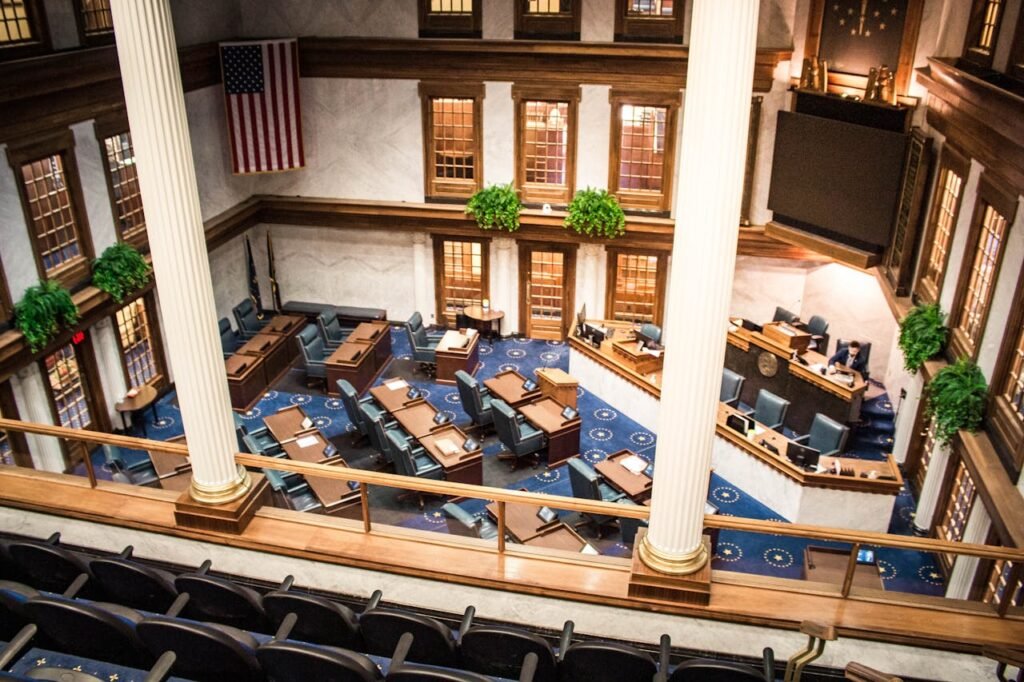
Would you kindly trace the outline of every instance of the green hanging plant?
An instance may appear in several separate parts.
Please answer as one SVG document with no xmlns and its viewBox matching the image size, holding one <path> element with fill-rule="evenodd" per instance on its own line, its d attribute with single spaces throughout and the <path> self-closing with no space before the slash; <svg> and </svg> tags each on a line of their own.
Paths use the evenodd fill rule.
<svg viewBox="0 0 1024 682">
<path fill-rule="evenodd" d="M 510 183 L 506 185 L 492 185 L 476 192 L 468 201 L 465 209 L 465 213 L 474 217 L 479 227 L 484 230 L 497 229 L 515 233 L 520 227 L 520 213 L 522 209 L 522 204 L 516 191 Z"/>
<path fill-rule="evenodd" d="M 150 281 L 151 268 L 139 252 L 131 245 L 119 242 L 107 248 L 100 257 L 93 262 L 93 285 L 110 295 L 117 303 L 121 303 L 127 294 L 144 286 Z"/>
<path fill-rule="evenodd" d="M 618 237 L 625 233 L 625 215 L 615 196 L 602 189 L 588 188 L 578 191 L 568 206 L 564 224 L 567 229 L 572 229 L 579 234 L 610 239 Z"/>
<path fill-rule="evenodd" d="M 900 324 L 899 344 L 904 356 L 905 368 L 912 374 L 916 373 L 927 360 L 941 352 L 946 343 L 949 331 L 945 324 L 945 315 L 937 304 L 915 306 L 903 319 Z"/>
<path fill-rule="evenodd" d="M 70 292 L 57 281 L 47 280 L 27 289 L 22 298 L 15 307 L 15 326 L 23 334 L 33 353 L 42 349 L 53 339 L 62 327 L 70 327 L 78 322 L 78 309 L 71 297 Z"/>
<path fill-rule="evenodd" d="M 936 439 L 941 443 L 949 443 L 958 430 L 976 431 L 980 426 L 984 416 L 987 394 L 987 384 L 982 372 L 974 362 L 962 356 L 953 364 L 949 365 L 938 372 L 927 387 L 928 398 L 927 415 L 934 418 Z"/>
</svg>

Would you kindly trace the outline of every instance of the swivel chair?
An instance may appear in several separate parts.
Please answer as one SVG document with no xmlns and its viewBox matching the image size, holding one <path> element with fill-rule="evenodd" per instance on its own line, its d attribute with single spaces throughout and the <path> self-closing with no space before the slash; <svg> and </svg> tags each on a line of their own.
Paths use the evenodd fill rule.
<svg viewBox="0 0 1024 682">
<path fill-rule="evenodd" d="M 759 389 L 754 409 L 745 411 L 746 415 L 752 417 L 766 427 L 777 430 L 781 429 L 784 424 L 790 402 L 764 389 Z"/>
<path fill-rule="evenodd" d="M 140 485 L 153 482 L 157 477 L 154 465 L 148 457 L 141 457 L 129 462 L 120 446 L 106 444 L 102 444 L 101 448 L 103 452 L 105 464 L 114 472 L 120 472 L 126 475 L 129 482 Z"/>
<path fill-rule="evenodd" d="M 561 678 L 562 682 L 650 682 L 659 671 L 659 664 L 650 655 L 631 646 L 614 642 L 596 641 L 586 641 L 574 644 L 562 653 Z M 662 635 L 661 639 L 659 660 L 663 670 L 667 665 L 669 656 L 670 640 L 668 635 Z"/>
<path fill-rule="evenodd" d="M 229 319 L 225 317 L 219 319 L 218 324 L 222 351 L 225 358 L 230 357 L 238 347 L 238 337 L 230 325 Z"/>
<path fill-rule="evenodd" d="M 455 502 L 448 502 L 442 506 L 441 510 L 445 513 L 445 519 L 449 534 L 478 538 L 488 540 L 493 540 L 497 538 L 498 532 L 497 526 L 484 515 L 478 517 L 471 514 Z"/>
<path fill-rule="evenodd" d="M 411 436 L 395 422 L 384 420 L 388 415 L 374 404 L 366 403 L 360 403 L 359 410 L 368 425 L 371 445 L 380 453 L 380 458 L 387 463 L 394 465 L 397 473 L 404 473 L 400 468 L 402 464 L 397 461 L 395 451 L 391 441 L 388 437 L 388 433 L 393 431 L 401 439 L 408 440 Z"/>
<path fill-rule="evenodd" d="M 829 338 L 828 334 L 829 324 L 823 317 L 817 315 L 813 315 L 808 322 L 806 326 L 806 331 L 811 334 L 811 341 L 808 348 L 823 353 L 827 350 L 829 342 Z"/>
<path fill-rule="evenodd" d="M 593 501 L 616 502 L 622 499 L 626 496 L 603 482 L 598 474 L 589 464 L 579 457 L 574 457 L 567 460 L 571 487 L 573 497 Z M 583 519 L 576 527 L 593 523 L 599 538 L 602 537 L 602 527 L 617 520 L 615 516 L 586 512 L 580 512 Z"/>
<path fill-rule="evenodd" d="M 405 325 L 408 338 L 414 361 L 418 363 L 419 367 L 428 374 L 432 375 L 436 373 L 436 348 L 440 340 L 439 338 L 430 339 L 422 325 L 422 321 L 416 312 L 413 316 Z M 419 318 L 419 327 L 414 329 L 413 322 Z"/>
<path fill-rule="evenodd" d="M 325 310 L 317 315 L 316 323 L 321 337 L 326 347 L 333 349 L 344 343 L 349 334 L 353 330 L 344 328 L 339 321 L 336 313 L 332 310 Z"/>
<path fill-rule="evenodd" d="M 511 469 L 515 469 L 518 462 L 521 458 L 533 456 L 546 447 L 546 437 L 542 431 L 525 422 L 525 418 L 510 407 L 505 401 L 498 399 L 492 399 L 491 404 L 495 428 L 502 443 L 507 451 L 498 455 L 499 459 L 505 459 L 512 460 Z M 534 467 L 537 461 L 535 456 Z"/>
<path fill-rule="evenodd" d="M 846 426 L 821 413 L 816 413 L 809 432 L 792 440 L 796 442 L 802 444 L 819 451 L 822 456 L 838 456 L 845 448 L 850 429 Z"/>
<path fill-rule="evenodd" d="M 432 330 L 425 328 L 423 322 L 421 314 L 417 311 L 412 314 L 406 324 L 411 327 L 414 332 L 423 329 L 427 336 L 428 340 L 439 340 L 445 334 L 445 330 Z"/>
<path fill-rule="evenodd" d="M 640 334 L 647 338 L 652 342 L 656 344 L 661 344 L 662 330 L 659 326 L 652 323 L 644 323 L 641 327 Z"/>
<path fill-rule="evenodd" d="M 310 378 L 326 381 L 326 359 L 330 354 L 325 347 L 315 325 L 309 324 L 296 336 L 306 373 L 308 387 Z"/>
<path fill-rule="evenodd" d="M 861 342 L 860 346 L 859 357 L 863 358 L 865 369 L 860 372 L 865 381 L 867 381 L 869 377 L 869 373 L 868 369 L 870 358 L 871 346 L 871 342 Z M 849 346 L 849 341 L 841 339 L 837 339 L 836 352 L 846 348 Z"/>
<path fill-rule="evenodd" d="M 791 324 L 799 322 L 800 316 L 782 307 L 777 306 L 772 321 L 782 321 Z"/>
<path fill-rule="evenodd" d="M 733 407 L 737 407 L 739 400 L 743 385 L 745 381 L 745 377 L 727 368 L 723 368 L 720 390 L 720 401 Z"/>
<path fill-rule="evenodd" d="M 370 425 L 359 408 L 362 403 L 377 406 L 372 396 L 360 398 L 351 383 L 343 379 L 338 379 L 336 383 L 346 413 L 350 421 L 355 428 L 354 437 L 356 441 L 370 437 Z"/>
<path fill-rule="evenodd" d="M 621 534 L 621 540 L 623 544 L 631 546 L 635 544 L 636 535 L 640 527 L 648 527 L 648 521 L 643 519 L 624 517 L 618 517 L 618 521 Z M 630 506 L 636 506 L 636 503 L 627 497 L 623 497 L 615 501 L 619 504 Z"/>
<path fill-rule="evenodd" d="M 488 389 L 481 386 L 478 380 L 463 370 L 458 370 L 455 374 L 456 383 L 463 408 L 470 417 L 473 424 L 482 427 L 493 424 L 493 410 L 491 405 L 492 397 Z"/>
<path fill-rule="evenodd" d="M 386 432 L 386 437 L 389 441 L 398 473 L 408 476 L 425 478 L 435 480 L 444 480 L 445 476 L 443 469 L 426 451 L 422 446 L 416 445 L 414 449 L 411 445 L 410 440 L 396 429 L 391 429 Z M 424 496 L 428 494 L 421 491 L 413 491 L 417 498 L 421 510 L 424 506 Z"/>
<path fill-rule="evenodd" d="M 259 333 L 269 322 L 269 318 L 259 319 L 257 310 L 250 299 L 246 298 L 233 308 L 233 314 L 235 318 L 239 335 L 245 340 L 249 339 Z"/>
</svg>

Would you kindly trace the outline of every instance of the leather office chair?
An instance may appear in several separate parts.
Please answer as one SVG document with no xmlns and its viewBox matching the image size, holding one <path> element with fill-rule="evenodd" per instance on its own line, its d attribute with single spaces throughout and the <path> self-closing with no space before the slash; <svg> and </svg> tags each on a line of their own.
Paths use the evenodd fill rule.
<svg viewBox="0 0 1024 682">
<path fill-rule="evenodd" d="M 498 454 L 499 459 L 512 459 L 511 469 L 515 469 L 519 459 L 529 456 L 533 456 L 546 447 L 546 437 L 542 431 L 525 422 L 525 418 L 510 407 L 505 401 L 498 399 L 492 399 L 491 404 L 494 424 L 500 440 L 508 452 Z"/>
<path fill-rule="evenodd" d="M 182 614 L 186 618 L 217 623 L 247 630 L 268 633 L 272 631 L 261 603 L 261 597 L 255 590 L 238 584 L 229 579 L 216 577 L 208 574 L 211 563 L 208 559 L 193 573 L 184 573 L 175 578 L 175 586 L 179 593 L 188 593 L 190 597 Z"/>
<path fill-rule="evenodd" d="M 440 340 L 439 338 L 431 339 L 422 325 L 422 321 L 418 313 L 414 313 L 405 326 L 414 361 L 428 374 L 436 373 L 436 348 Z M 419 318 L 419 326 L 415 329 L 412 322 Z"/>
<path fill-rule="evenodd" d="M 266 677 L 255 655 L 259 642 L 249 633 L 231 626 L 199 623 L 168 616 L 145 617 L 136 627 L 139 637 L 150 651 L 155 655 L 172 650 L 176 656 L 172 671 L 174 675 L 198 682 L 221 682 L 228 680 L 239 682 L 265 682 Z"/>
<path fill-rule="evenodd" d="M 343 379 L 338 379 L 336 384 L 347 415 L 351 423 L 356 429 L 357 439 L 368 438 L 370 434 L 370 428 L 368 422 L 359 408 L 359 404 L 376 404 L 372 396 L 360 398 L 351 383 Z"/>
<path fill-rule="evenodd" d="M 595 470 L 586 462 L 577 456 L 568 460 L 568 466 L 572 493 L 573 497 L 595 501 L 616 502 L 622 499 L 626 496 L 603 482 Z M 584 520 L 576 525 L 577 528 L 590 523 L 594 524 L 599 538 L 602 537 L 602 526 L 616 521 L 618 517 L 586 512 L 580 512 Z"/>
<path fill-rule="evenodd" d="M 293 612 L 297 617 L 287 636 L 309 643 L 359 650 L 363 645 L 359 624 L 359 617 L 352 609 L 338 602 L 302 591 L 292 591 L 292 576 L 287 576 L 279 588 L 264 595 L 261 601 L 266 613 L 276 627 L 281 628 L 287 616 Z M 367 609 L 376 607 L 382 594 L 378 589 L 371 597 Z M 280 639 L 281 629 L 276 636 Z"/>
<path fill-rule="evenodd" d="M 410 633 L 416 638 L 408 653 L 408 659 L 419 663 L 448 667 L 456 667 L 458 663 L 455 634 L 445 625 L 430 617 L 397 609 L 376 606 L 365 611 L 360 618 L 360 625 L 365 645 L 365 653 L 381 656 L 390 656 L 394 653 L 403 634 Z M 462 622 L 466 622 L 468 615 L 464 615 Z"/>
<path fill-rule="evenodd" d="M 491 406 L 492 397 L 488 389 L 482 386 L 473 376 L 462 370 L 458 370 L 455 374 L 456 383 L 463 408 L 470 417 L 474 425 L 485 426 L 493 424 L 493 410 Z"/>
<path fill-rule="evenodd" d="M 224 357 L 227 358 L 233 355 L 238 346 L 238 337 L 230 325 L 229 319 L 225 317 L 218 320 L 219 333 Z"/>
<path fill-rule="evenodd" d="M 562 653 L 561 678 L 564 682 L 650 682 L 659 671 L 659 664 L 648 654 L 628 645 L 613 642 L 595 641 L 587 641 L 574 644 Z M 668 635 L 662 635 L 659 659 L 664 667 L 668 666 L 670 642 Z"/>
<path fill-rule="evenodd" d="M 850 429 L 846 426 L 821 413 L 816 413 L 809 432 L 804 435 L 794 439 L 794 441 L 817 450 L 824 456 L 835 456 L 840 454 L 845 448 Z"/>
<path fill-rule="evenodd" d="M 326 347 L 332 348 L 336 348 L 344 342 L 352 330 L 349 328 L 344 328 L 339 321 L 336 313 L 332 310 L 324 310 L 317 317 L 316 322 L 320 335 Z"/>
<path fill-rule="evenodd" d="M 777 430 L 781 429 L 784 424 L 790 402 L 764 389 L 759 389 L 754 409 L 745 411 L 746 415 L 752 417 L 766 427 Z"/>
<path fill-rule="evenodd" d="M 308 387 L 310 378 L 320 379 L 326 382 L 326 366 L 325 361 L 330 353 L 325 347 L 315 325 L 309 324 L 296 336 L 306 373 Z"/>
<path fill-rule="evenodd" d="M 280 445 L 266 426 L 260 426 L 251 429 L 243 422 L 236 427 L 236 431 L 241 435 L 244 444 L 249 448 L 249 452 L 256 454 L 264 454 L 275 449 L 280 453 Z"/>
<path fill-rule="evenodd" d="M 539 682 L 558 682 L 558 657 L 548 641 L 533 633 L 514 627 L 471 624 L 468 628 L 460 631 L 459 648 L 461 667 L 466 670 L 490 676 L 513 679 L 518 677 L 525 658 L 530 653 L 538 657 L 533 679 Z M 564 652 L 570 646 L 574 623 L 566 620 L 560 637 L 559 651 Z"/>
<path fill-rule="evenodd" d="M 131 560 L 133 546 L 127 546 L 119 556 L 97 558 L 90 561 L 89 567 L 96 581 L 100 585 L 111 601 L 131 608 L 160 613 L 166 612 L 179 594 L 174 583 L 175 577 L 172 573 Z"/>
<path fill-rule="evenodd" d="M 720 390 L 720 401 L 735 408 L 738 404 L 743 385 L 745 381 L 745 377 L 727 368 L 723 368 Z"/>
<path fill-rule="evenodd" d="M 497 526 L 485 515 L 477 516 L 472 515 L 455 502 L 448 502 L 442 506 L 441 510 L 445 513 L 446 524 L 450 534 L 489 540 L 497 539 L 498 534 Z"/>
<path fill-rule="evenodd" d="M 407 440 L 411 438 L 410 434 L 400 427 L 396 422 L 387 420 L 388 414 L 372 403 L 360 403 L 358 407 L 368 425 L 371 445 L 380 453 L 380 458 L 384 461 L 395 466 L 396 472 L 402 474 L 401 465 L 396 459 L 396 455 L 391 440 L 387 437 L 388 431 L 393 431 L 399 436 Z"/>
<path fill-rule="evenodd" d="M 772 321 L 781 321 L 792 324 L 793 323 L 799 322 L 799 315 L 779 306 L 777 306 Z"/>
<path fill-rule="evenodd" d="M 101 444 L 105 463 L 113 471 L 119 471 L 126 475 L 130 483 L 142 485 L 153 481 L 158 477 L 151 461 L 148 457 L 135 459 L 132 463 L 128 461 L 122 449 L 118 446 L 107 444 Z"/>
<path fill-rule="evenodd" d="M 806 331 L 811 334 L 811 341 L 808 348 L 823 353 L 827 351 L 829 340 L 828 332 L 829 324 L 823 317 L 817 315 L 813 315 L 806 325 Z"/>
<path fill-rule="evenodd" d="M 861 373 L 862 376 L 866 381 L 869 377 L 869 373 L 868 369 L 869 365 L 871 348 L 871 342 L 861 342 L 860 346 L 859 357 L 863 358 L 865 369 Z M 848 347 L 849 341 L 841 339 L 837 339 L 836 352 L 837 352 Z"/>
<path fill-rule="evenodd" d="M 269 322 L 269 316 L 265 316 L 262 320 L 258 318 L 256 309 L 251 300 L 247 298 L 233 308 L 233 314 L 235 318 L 239 335 L 245 340 L 250 339 L 261 331 Z"/>
<path fill-rule="evenodd" d="M 421 314 L 417 311 L 412 314 L 406 324 L 411 327 L 414 332 L 423 329 L 425 332 L 428 340 L 439 340 L 445 333 L 445 329 L 433 330 L 429 329 L 424 326 Z"/>
<path fill-rule="evenodd" d="M 395 460 L 396 468 L 400 474 L 408 476 L 419 477 L 435 480 L 444 480 L 445 476 L 442 466 L 432 458 L 422 446 L 417 444 L 414 448 L 405 433 L 395 429 L 388 429 L 385 436 L 389 441 Z M 424 508 L 424 496 L 430 494 L 419 491 L 411 491 L 418 499 L 420 509 Z"/>
<path fill-rule="evenodd" d="M 659 326 L 652 323 L 645 323 L 641 326 L 640 333 L 649 339 L 654 343 L 659 344 L 661 343 L 662 330 Z"/>
</svg>

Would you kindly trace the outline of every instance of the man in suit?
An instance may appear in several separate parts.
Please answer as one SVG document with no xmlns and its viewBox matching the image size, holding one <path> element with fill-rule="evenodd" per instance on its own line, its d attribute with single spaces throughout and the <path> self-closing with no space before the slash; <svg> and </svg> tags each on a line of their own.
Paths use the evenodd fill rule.
<svg viewBox="0 0 1024 682">
<path fill-rule="evenodd" d="M 834 374 L 837 370 L 837 365 L 839 365 L 839 371 L 848 370 L 853 370 L 862 373 L 866 370 L 866 363 L 863 357 L 860 356 L 861 346 L 859 342 L 854 340 L 849 343 L 847 347 L 839 350 L 832 356 L 828 359 L 828 374 Z"/>
</svg>

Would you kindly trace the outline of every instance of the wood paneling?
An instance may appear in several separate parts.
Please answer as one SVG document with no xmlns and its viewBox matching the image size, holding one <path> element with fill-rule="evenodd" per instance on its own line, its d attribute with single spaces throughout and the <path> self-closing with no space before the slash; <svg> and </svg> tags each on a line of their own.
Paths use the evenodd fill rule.
<svg viewBox="0 0 1024 682">
<path fill-rule="evenodd" d="M 961 446 L 959 450 L 996 529 L 1004 545 L 1019 548 L 1024 547 L 1024 498 L 1010 481 L 987 434 L 983 431 L 972 433 L 961 430 L 956 437 Z"/>
</svg>

